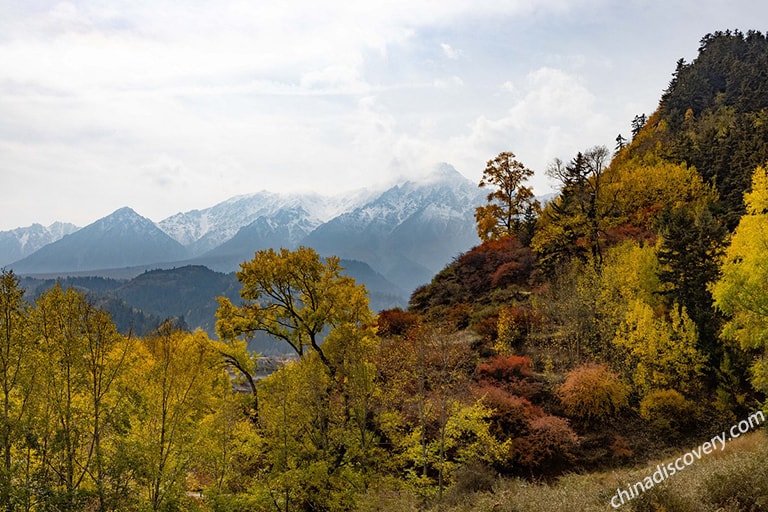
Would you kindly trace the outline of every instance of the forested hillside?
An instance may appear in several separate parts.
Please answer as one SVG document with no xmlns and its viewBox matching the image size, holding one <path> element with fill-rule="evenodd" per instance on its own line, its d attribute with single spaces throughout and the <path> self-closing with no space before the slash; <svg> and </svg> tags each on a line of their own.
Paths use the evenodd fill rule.
<svg viewBox="0 0 768 512">
<path fill-rule="evenodd" d="M 0 286 L 0 501 L 9 510 L 218 510 L 222 511 L 357 510 L 601 510 L 760 511 L 768 501 L 768 442 L 764 435 L 768 373 L 768 172 L 767 137 L 761 136 L 768 43 L 760 32 L 707 34 L 694 63 L 680 62 L 656 112 L 635 117 L 631 141 L 619 136 L 614 153 L 600 144 L 551 163 L 546 172 L 558 185 L 557 197 L 541 206 L 527 184 L 533 172 L 510 151 L 489 160 L 479 185 L 488 199 L 474 206 L 479 245 L 459 256 L 411 296 L 409 306 L 372 313 L 366 288 L 343 271 L 343 262 L 307 247 L 260 251 L 236 273 L 238 296 L 224 294 L 200 309 L 215 307 L 217 340 L 166 321 L 145 337 L 119 333 L 111 319 L 77 290 L 56 285 L 26 302 L 18 277 L 4 270 Z M 267 334 L 293 355 L 266 378 L 260 378 L 260 356 L 247 348 L 254 336 Z M 142 301 L 175 302 L 177 295 L 142 297 Z M 115 282 L 93 282 L 108 292 Z M 147 273 L 143 279 L 171 278 Z"/>
<path fill-rule="evenodd" d="M 667 90 L 662 97 L 657 115 L 650 120 L 643 144 L 638 144 L 638 152 L 654 152 L 654 145 L 664 158 L 676 163 L 684 162 L 696 169 L 706 183 L 711 183 L 719 190 L 722 214 L 729 228 L 733 229 L 744 210 L 741 194 L 750 187 L 750 178 L 756 166 L 764 164 L 768 157 L 768 39 L 759 31 L 749 31 L 745 34 L 738 31 L 725 31 L 707 35 L 701 40 L 698 58 L 690 64 L 680 59 Z"/>
</svg>

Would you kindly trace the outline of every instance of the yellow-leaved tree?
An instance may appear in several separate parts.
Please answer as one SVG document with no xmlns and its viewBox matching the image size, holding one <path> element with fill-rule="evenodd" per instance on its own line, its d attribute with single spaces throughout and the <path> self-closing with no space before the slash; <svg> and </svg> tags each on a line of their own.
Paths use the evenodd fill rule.
<svg viewBox="0 0 768 512">
<path fill-rule="evenodd" d="M 252 415 L 259 438 L 263 477 L 253 492 L 255 502 L 280 510 L 309 509 L 342 510 L 353 508 L 356 490 L 366 488 L 373 477 L 371 470 L 382 456 L 371 427 L 376 389 L 374 355 L 377 344 L 366 289 L 344 274 L 338 257 L 321 258 L 312 248 L 300 247 L 294 251 L 286 249 L 257 251 L 253 260 L 242 264 L 238 277 L 243 286 L 241 292 L 244 303 L 238 307 L 226 298 L 219 298 L 217 330 L 222 341 L 218 350 L 231 367 L 245 375 L 254 395 L 259 394 L 258 410 Z M 299 358 L 257 383 L 253 377 L 256 361 L 244 342 L 257 331 L 264 332 L 287 343 Z"/>
<path fill-rule="evenodd" d="M 89 501 L 101 510 L 121 500 L 124 494 L 124 485 L 115 479 L 116 452 L 124 425 L 118 425 L 125 406 L 123 374 L 133 363 L 133 343 L 118 333 L 108 313 L 98 309 L 82 294 L 71 288 L 64 290 L 58 284 L 38 297 L 31 316 L 41 364 L 45 374 L 34 402 L 36 406 L 35 431 L 30 433 L 40 457 L 38 475 L 47 485 L 43 500 L 51 500 L 66 510 L 84 508 Z"/>
<path fill-rule="evenodd" d="M 715 306 L 730 318 L 723 329 L 723 336 L 738 342 L 744 349 L 754 352 L 756 356 L 752 366 L 752 382 L 755 388 L 764 393 L 768 391 L 768 285 L 768 201 L 768 169 L 761 166 L 755 170 L 752 180 L 752 190 L 744 196 L 746 210 L 731 238 L 730 243 L 722 259 L 721 278 L 710 287 Z"/>
<path fill-rule="evenodd" d="M 231 390 L 229 379 L 218 363 L 218 356 L 206 334 L 200 331 L 190 333 L 175 328 L 171 322 L 164 322 L 154 335 L 144 338 L 139 349 L 143 360 L 136 376 L 142 383 L 134 416 L 137 421 L 131 433 L 131 463 L 135 469 L 139 486 L 143 489 L 148 509 L 153 511 L 167 509 L 182 499 L 186 490 L 186 479 L 200 457 L 198 446 L 211 434 L 200 427 L 211 422 L 208 418 L 221 408 L 222 397 Z"/>
<path fill-rule="evenodd" d="M 29 426 L 32 409 L 30 398 L 37 387 L 35 381 L 38 360 L 35 340 L 31 332 L 29 317 L 29 304 L 23 300 L 24 291 L 18 278 L 10 271 L 3 270 L 0 276 L 0 503 L 5 503 L 9 509 L 21 505 L 26 501 L 23 483 L 29 475 L 25 469 L 24 459 L 29 457 L 30 450 L 24 450 L 24 439 Z"/>
<path fill-rule="evenodd" d="M 616 345 L 626 350 L 628 367 L 632 369 L 632 379 L 637 389 L 644 395 L 654 390 L 674 388 L 690 395 L 697 390 L 706 359 L 697 349 L 698 337 L 696 327 L 683 308 L 675 306 L 669 311 L 669 318 L 657 315 L 650 306 L 641 300 L 634 300 L 625 320 L 614 339 Z"/>
<path fill-rule="evenodd" d="M 339 257 L 328 257 L 323 261 L 312 248 L 300 247 L 294 251 L 282 248 L 279 252 L 272 249 L 258 251 L 253 260 L 243 263 L 237 277 L 243 286 L 240 293 L 245 302 L 243 306 L 237 307 L 227 298 L 219 298 L 217 331 L 221 339 L 230 343 L 243 336 L 248 337 L 259 330 L 288 343 L 298 356 L 302 356 L 309 350 L 316 352 L 324 364 L 333 371 L 333 365 L 321 346 L 322 334 L 328 330 L 344 324 L 364 325 L 372 323 L 373 317 L 368 305 L 368 297 L 364 286 L 355 284 L 355 280 L 342 274 Z"/>
</svg>

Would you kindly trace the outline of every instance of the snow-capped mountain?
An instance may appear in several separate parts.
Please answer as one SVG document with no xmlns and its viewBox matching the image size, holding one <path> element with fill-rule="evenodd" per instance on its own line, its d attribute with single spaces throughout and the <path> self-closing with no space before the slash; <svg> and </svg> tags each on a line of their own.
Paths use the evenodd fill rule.
<svg viewBox="0 0 768 512">
<path fill-rule="evenodd" d="M 161 230 L 150 220 L 141 216 L 131 209 L 124 207 L 101 219 L 52 243 L 45 246 L 23 259 L 12 264 L 13 270 L 18 273 L 50 273 L 117 268 L 181 260 L 187 256 L 187 250 Z"/>
<path fill-rule="evenodd" d="M 0 267 L 10 264 L 31 254 L 44 246 L 56 241 L 80 228 L 73 224 L 56 222 L 46 227 L 37 223 L 28 226 L 0 232 Z"/>
<path fill-rule="evenodd" d="M 254 251 L 271 248 L 285 248 L 294 249 L 299 246 L 306 236 L 322 223 L 311 215 L 301 206 L 282 207 L 273 214 L 259 217 L 249 224 L 241 228 L 233 237 L 211 250 L 196 258 L 195 263 L 204 265 L 216 270 L 227 271 L 236 269 L 238 264 L 253 257 Z"/>
<path fill-rule="evenodd" d="M 157 225 L 169 235 L 183 245 L 187 247 L 192 255 L 200 255 L 218 247 L 236 235 L 240 229 L 250 225 L 259 220 L 277 230 L 284 229 L 291 231 L 306 229 L 307 225 L 313 228 L 343 212 L 355 207 L 369 199 L 372 193 L 366 190 L 361 190 L 353 193 L 330 197 L 317 194 L 281 194 L 265 191 L 233 197 L 206 209 L 179 213 L 160 221 Z M 289 212 L 295 212 L 302 209 L 306 215 L 298 217 Z M 291 227 L 290 222 L 298 222 L 301 226 Z M 288 222 L 281 226 L 281 221 Z M 289 213 L 280 214 L 284 210 Z"/>
<path fill-rule="evenodd" d="M 423 284 L 455 257 L 478 243 L 474 217 L 475 208 L 485 201 L 484 192 L 448 164 L 439 164 L 426 176 L 404 180 L 385 190 L 367 190 L 330 197 L 313 194 L 278 194 L 265 191 L 235 197 L 206 209 L 176 214 L 156 224 L 126 207 L 80 230 L 44 247 L 11 265 L 17 273 L 51 273 L 136 267 L 137 273 L 148 267 L 155 268 L 195 264 L 226 272 L 236 270 L 241 262 L 251 259 L 257 250 L 267 248 L 311 246 L 322 255 L 335 255 L 345 259 L 365 262 L 406 293 Z"/>
<path fill-rule="evenodd" d="M 320 226 L 305 238 L 302 244 L 313 247 L 322 254 L 333 254 L 341 257 L 365 261 L 405 290 L 410 290 L 426 282 L 455 256 L 479 243 L 475 228 L 474 211 L 477 205 L 482 204 L 484 194 L 470 181 L 448 164 L 439 164 L 426 178 L 402 183 L 387 190 L 372 201 L 339 216 Z"/>
</svg>

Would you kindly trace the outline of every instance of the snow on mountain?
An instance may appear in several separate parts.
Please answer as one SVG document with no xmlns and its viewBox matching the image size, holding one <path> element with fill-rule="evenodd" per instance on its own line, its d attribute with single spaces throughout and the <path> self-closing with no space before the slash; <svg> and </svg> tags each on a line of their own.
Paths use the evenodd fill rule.
<svg viewBox="0 0 768 512">
<path fill-rule="evenodd" d="M 11 267 L 18 273 L 52 273 L 125 267 L 180 260 L 184 259 L 187 254 L 185 248 L 162 231 L 150 220 L 127 208 L 122 208 L 103 218 L 50 244 L 46 245 L 30 255 L 12 264 Z"/>
<path fill-rule="evenodd" d="M 427 281 L 453 258 L 479 242 L 475 229 L 474 210 L 485 201 L 485 193 L 450 165 L 440 163 L 426 175 L 404 179 L 385 190 L 364 190 L 332 196 L 313 194 L 281 194 L 265 191 L 234 197 L 208 208 L 175 214 L 156 224 L 128 208 L 123 208 L 24 257 L 11 266 L 19 273 L 48 273 L 111 269 L 157 264 L 170 265 L 201 264 L 220 271 L 236 270 L 238 264 L 251 258 L 256 250 L 267 248 L 310 246 L 323 255 L 335 255 L 345 259 L 367 263 L 406 293 Z M 15 244 L 32 247 L 31 232 L 14 236 Z M 57 227 L 63 234 L 64 225 Z"/>
<path fill-rule="evenodd" d="M 405 290 L 411 290 L 427 281 L 456 255 L 467 250 L 479 242 L 474 225 L 474 209 L 484 198 L 484 193 L 473 183 L 448 164 L 440 164 L 429 175 L 391 187 L 376 198 L 319 226 L 301 243 L 315 248 L 322 254 L 331 254 L 367 262 Z"/>
<path fill-rule="evenodd" d="M 0 232 L 0 267 L 10 264 L 31 254 L 47 244 L 54 242 L 79 229 L 75 224 L 56 222 L 46 227 L 37 223 L 27 227 L 22 227 L 7 231 Z"/>
<path fill-rule="evenodd" d="M 233 237 L 211 250 L 196 258 L 194 262 L 216 270 L 229 271 L 236 269 L 241 262 L 251 259 L 255 251 L 270 248 L 284 248 L 295 249 L 305 237 L 319 225 L 319 221 L 300 206 L 281 208 L 273 214 L 261 216 L 246 226 L 242 227 Z"/>
<path fill-rule="evenodd" d="M 294 223 L 297 219 L 289 215 L 280 217 L 279 212 L 283 210 L 295 211 L 300 207 L 307 215 L 301 218 L 301 222 L 313 228 L 344 211 L 354 207 L 368 199 L 372 193 L 365 190 L 361 190 L 353 193 L 334 196 L 322 196 L 318 194 L 281 194 L 265 191 L 233 197 L 206 209 L 176 214 L 159 222 L 158 226 L 169 235 L 183 245 L 187 246 L 193 255 L 200 255 L 217 247 L 234 237 L 239 230 L 262 218 L 276 228 L 275 222 L 281 219 Z M 290 230 L 295 229 L 286 224 L 285 229 Z"/>
</svg>

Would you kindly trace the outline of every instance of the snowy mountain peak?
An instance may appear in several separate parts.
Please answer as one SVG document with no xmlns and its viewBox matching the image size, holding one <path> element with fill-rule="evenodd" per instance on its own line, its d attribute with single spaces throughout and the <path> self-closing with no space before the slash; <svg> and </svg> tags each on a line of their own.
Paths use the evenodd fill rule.
<svg viewBox="0 0 768 512">
<path fill-rule="evenodd" d="M 436 165 L 426 177 L 426 181 L 431 182 L 459 183 L 464 184 L 470 181 L 450 164 L 444 162 Z"/>
<path fill-rule="evenodd" d="M 78 230 L 80 228 L 75 225 L 70 223 L 56 221 L 45 228 L 48 233 L 55 239 L 54 241 L 59 239 Z"/>
<path fill-rule="evenodd" d="M 404 176 L 398 182 L 399 186 L 417 187 L 434 186 L 467 187 L 468 186 L 474 187 L 474 184 L 465 176 L 451 165 L 447 163 L 439 163 L 430 168 L 427 172 L 414 176 Z"/>
<path fill-rule="evenodd" d="M 189 247 L 193 254 L 202 254 L 217 247 L 233 237 L 243 228 L 260 219 L 267 219 L 271 225 L 278 225 L 281 221 L 289 223 L 296 223 L 295 212 L 300 211 L 304 212 L 301 218 L 304 226 L 316 226 L 338 215 L 363 203 L 370 198 L 371 194 L 365 190 L 339 196 L 322 196 L 318 194 L 280 194 L 263 190 L 259 192 L 232 197 L 209 208 L 176 214 L 161 221 L 158 225 L 163 231 L 183 245 Z M 293 211 L 294 215 L 279 215 L 283 211 Z"/>
<path fill-rule="evenodd" d="M 83 228 L 83 230 L 104 232 L 114 230 L 125 233 L 146 233 L 161 232 L 154 222 L 147 218 L 142 216 L 130 207 L 123 207 Z"/>
<path fill-rule="evenodd" d="M 32 273 L 124 268 L 160 263 L 191 261 L 224 271 L 230 271 L 253 256 L 255 250 L 269 248 L 311 246 L 324 255 L 336 255 L 350 260 L 365 261 L 407 291 L 426 281 L 456 254 L 468 249 L 478 241 L 474 223 L 474 209 L 484 201 L 484 194 L 478 187 L 449 164 L 444 163 L 433 166 L 426 172 L 407 177 L 387 189 L 365 189 L 328 196 L 314 193 L 275 193 L 264 190 L 230 198 L 208 208 L 177 213 L 155 224 L 129 207 L 123 207 L 72 234 L 12 263 L 14 270 Z"/>
<path fill-rule="evenodd" d="M 41 273 L 70 272 L 97 269 L 120 268 L 167 261 L 175 261 L 183 259 L 186 255 L 184 247 L 164 233 L 149 219 L 140 215 L 130 208 L 124 207 L 55 242 L 48 244 L 26 257 L 12 264 L 12 268 L 19 273 Z"/>
<path fill-rule="evenodd" d="M 26 227 L 22 227 L 7 231 L 0 232 L 0 267 L 4 266 L 32 254 L 39 249 L 64 237 L 80 229 L 73 224 L 56 222 L 46 227 L 38 223 Z"/>
<path fill-rule="evenodd" d="M 106 220 L 120 222 L 129 221 L 133 222 L 141 220 L 141 221 L 150 220 L 140 215 L 134 210 L 129 207 L 125 206 L 115 210 L 115 211 L 99 220 L 104 221 Z"/>
</svg>

